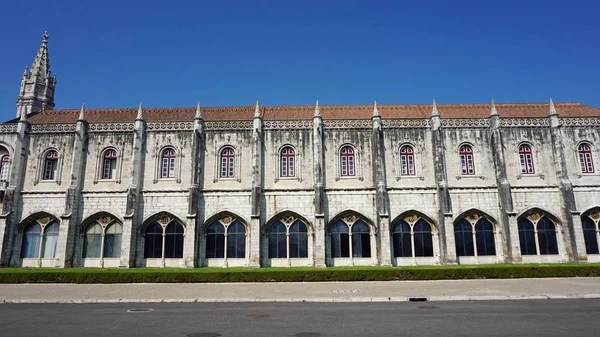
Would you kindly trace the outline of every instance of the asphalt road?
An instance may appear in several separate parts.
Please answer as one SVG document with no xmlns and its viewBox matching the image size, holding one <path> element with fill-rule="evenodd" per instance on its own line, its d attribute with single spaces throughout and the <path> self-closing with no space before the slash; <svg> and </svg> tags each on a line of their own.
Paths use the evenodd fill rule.
<svg viewBox="0 0 600 337">
<path fill-rule="evenodd" d="M 146 306 L 126 304 L 0 304 L 0 336 L 16 337 L 21 336 L 166 336 L 170 337 L 267 336 L 312 337 L 341 336 L 508 336 L 597 336 L 600 332 L 600 300 L 546 300 L 429 302 L 369 303 L 254 303 L 150 304 Z M 128 312 L 128 308 L 153 308 L 152 312 Z"/>
</svg>

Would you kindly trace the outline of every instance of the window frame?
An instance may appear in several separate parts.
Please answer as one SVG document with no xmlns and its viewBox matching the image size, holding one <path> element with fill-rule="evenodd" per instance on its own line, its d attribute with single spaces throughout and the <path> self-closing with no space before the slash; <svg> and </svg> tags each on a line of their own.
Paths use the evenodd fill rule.
<svg viewBox="0 0 600 337">
<path fill-rule="evenodd" d="M 461 176 L 475 176 L 477 172 L 475 162 L 475 155 L 474 157 L 475 152 L 473 146 L 470 144 L 461 144 L 459 147 L 459 171 Z"/>
<path fill-rule="evenodd" d="M 119 154 L 117 150 L 113 148 L 108 148 L 103 151 L 101 164 L 100 171 L 101 169 L 100 176 L 100 180 L 117 180 L 118 170 L 119 158 Z M 106 165 L 108 161 L 110 165 L 109 175 L 107 177 Z M 109 157 L 109 153 L 114 153 L 114 155 Z M 112 167 L 112 162 L 114 162 L 114 167 Z"/>
<path fill-rule="evenodd" d="M 51 149 L 44 152 L 43 159 L 43 166 L 41 172 L 41 180 L 47 182 L 58 181 L 59 171 L 59 161 L 61 157 L 56 149 Z M 51 171 L 48 171 L 48 165 L 52 165 Z"/>
<path fill-rule="evenodd" d="M 406 144 L 400 146 L 399 153 L 399 170 L 400 176 L 405 177 L 413 177 L 417 175 L 416 164 L 416 152 L 413 146 Z M 412 167 L 412 172 L 410 171 Z"/>
<path fill-rule="evenodd" d="M 177 151 L 172 147 L 166 147 L 161 150 L 160 154 L 159 175 L 159 179 L 177 179 L 177 167 L 178 169 L 177 156 L 178 158 Z"/>
<path fill-rule="evenodd" d="M 279 171 L 278 169 L 280 179 L 292 179 L 296 178 L 297 174 L 297 155 L 296 151 L 293 147 L 289 145 L 285 145 L 280 149 L 279 154 Z"/>
<path fill-rule="evenodd" d="M 520 174 L 525 175 L 536 175 L 534 151 L 533 148 L 530 144 L 526 143 L 521 143 L 518 147 L 518 153 L 520 170 Z"/>
<path fill-rule="evenodd" d="M 597 174 L 596 170 L 594 158 L 594 151 L 592 145 L 588 142 L 581 142 L 577 147 L 577 155 L 579 168 L 579 172 L 586 175 L 589 174 Z"/>
<path fill-rule="evenodd" d="M 231 146 L 226 146 L 221 148 L 219 152 L 218 171 L 218 179 L 235 179 L 236 177 L 237 169 L 236 165 L 237 157 L 236 159 L 237 154 L 236 150 Z"/>
<path fill-rule="evenodd" d="M 339 149 L 338 159 L 339 163 L 338 173 L 339 177 L 344 178 L 355 178 L 358 176 L 357 171 L 357 152 L 355 147 L 349 144 L 343 144 Z"/>
</svg>

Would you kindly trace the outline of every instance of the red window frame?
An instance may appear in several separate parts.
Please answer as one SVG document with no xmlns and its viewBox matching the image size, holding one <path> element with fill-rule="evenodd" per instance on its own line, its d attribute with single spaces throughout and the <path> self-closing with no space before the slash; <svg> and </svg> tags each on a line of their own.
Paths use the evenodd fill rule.
<svg viewBox="0 0 600 337">
<path fill-rule="evenodd" d="M 340 151 L 340 172 L 341 176 L 355 176 L 355 153 L 354 149 L 350 146 L 343 146 Z"/>
<path fill-rule="evenodd" d="M 105 151 L 103 158 L 103 163 L 102 167 L 103 167 L 102 179 L 112 179 L 116 178 L 113 175 L 113 170 L 117 168 L 116 167 L 117 155 L 116 150 L 112 149 L 110 149 Z"/>
<path fill-rule="evenodd" d="M 461 166 L 461 175 L 475 175 L 475 170 L 473 150 L 470 145 L 462 145 L 459 150 Z"/>
<path fill-rule="evenodd" d="M 415 176 L 415 160 L 414 151 L 411 146 L 406 145 L 401 147 L 400 152 L 400 158 L 401 176 Z"/>
<path fill-rule="evenodd" d="M 57 169 L 57 165 L 59 157 L 59 156 L 56 150 L 51 150 L 46 154 L 45 159 L 43 176 L 43 180 L 54 180 L 56 179 Z"/>
<path fill-rule="evenodd" d="M 578 152 L 581 169 L 581 173 L 595 173 L 595 170 L 593 160 L 592 149 L 590 145 L 586 143 L 578 145 Z"/>
<path fill-rule="evenodd" d="M 161 178 L 175 178 L 175 166 L 176 166 L 175 162 L 176 154 L 174 149 L 169 148 L 164 150 L 163 150 L 161 158 Z"/>
<path fill-rule="evenodd" d="M 4 155 L 0 161 L 0 181 L 4 182 L 8 181 L 9 177 L 8 178 L 9 173 L 10 163 L 10 156 L 8 155 Z"/>
<path fill-rule="evenodd" d="M 295 153 L 294 149 L 288 146 L 281 150 L 280 159 L 280 177 L 295 177 Z"/>
<path fill-rule="evenodd" d="M 534 174 L 535 170 L 533 158 L 533 154 L 531 146 L 525 144 L 519 145 L 519 157 L 521 169 L 521 174 Z"/>
<path fill-rule="evenodd" d="M 233 178 L 235 175 L 235 151 L 231 148 L 225 148 L 221 151 L 220 158 L 220 178 Z"/>
</svg>

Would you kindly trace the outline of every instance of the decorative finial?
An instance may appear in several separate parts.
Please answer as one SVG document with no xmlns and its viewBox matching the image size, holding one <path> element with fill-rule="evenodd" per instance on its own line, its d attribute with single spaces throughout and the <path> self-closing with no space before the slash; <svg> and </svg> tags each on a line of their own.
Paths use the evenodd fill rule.
<svg viewBox="0 0 600 337">
<path fill-rule="evenodd" d="M 374 102 L 373 113 L 373 117 L 379 116 L 379 111 L 377 106 L 377 102 L 375 100 Z"/>
<path fill-rule="evenodd" d="M 143 107 L 141 101 L 139 104 L 138 111 L 137 115 L 136 120 L 143 120 Z"/>
<path fill-rule="evenodd" d="M 41 42 L 46 43 L 48 42 L 48 40 L 49 36 L 47 32 L 48 31 L 45 31 L 42 37 L 43 37 L 43 41 Z"/>
<path fill-rule="evenodd" d="M 321 113 L 319 105 L 319 101 L 317 99 L 315 107 L 315 111 L 314 116 L 319 116 L 320 118 L 321 114 Z"/>
<path fill-rule="evenodd" d="M 254 117 L 260 117 L 260 109 L 259 102 L 257 99 L 255 109 L 255 113 Z"/>
<path fill-rule="evenodd" d="M 20 117 L 20 121 L 26 121 L 26 117 L 27 113 L 25 108 L 22 108 Z"/>
<path fill-rule="evenodd" d="M 85 104 L 83 103 L 81 107 L 81 108 L 78 120 L 85 120 L 84 114 L 85 110 Z"/>
<path fill-rule="evenodd" d="M 201 112 L 200 103 L 198 100 L 196 110 L 195 119 L 201 119 L 202 117 Z"/>
<path fill-rule="evenodd" d="M 433 100 L 432 116 L 439 116 L 439 112 L 437 106 L 437 104 L 435 98 Z"/>
<path fill-rule="evenodd" d="M 549 103 L 549 115 L 558 115 L 554 104 L 552 98 L 550 98 Z"/>
<path fill-rule="evenodd" d="M 491 116 L 497 116 L 498 114 L 498 112 L 495 104 L 494 99 L 492 99 L 491 104 Z"/>
<path fill-rule="evenodd" d="M 29 71 L 28 65 L 27 67 L 26 65 L 24 71 L 23 76 L 27 76 L 27 75 Z"/>
</svg>

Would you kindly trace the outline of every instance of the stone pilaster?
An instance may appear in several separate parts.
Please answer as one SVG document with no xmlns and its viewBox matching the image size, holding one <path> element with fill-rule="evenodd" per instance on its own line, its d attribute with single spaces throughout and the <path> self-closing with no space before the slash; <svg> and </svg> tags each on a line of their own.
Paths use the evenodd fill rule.
<svg viewBox="0 0 600 337">
<path fill-rule="evenodd" d="M 8 184 L 4 193 L 2 202 L 2 213 L 0 216 L 0 266 L 17 266 L 19 259 L 18 252 L 15 253 L 14 245 L 18 229 L 18 222 L 22 215 L 22 208 L 18 206 L 22 203 L 21 196 L 29 152 L 30 132 L 30 126 L 25 117 L 26 112 L 23 112 L 17 126 L 16 137 L 16 141 L 14 145 L 14 150 L 11 173 Z"/>
<path fill-rule="evenodd" d="M 249 250 L 249 260 L 248 265 L 251 267 L 260 267 L 260 248 L 262 215 L 263 197 L 263 170 L 264 166 L 263 159 L 263 140 L 264 136 L 263 129 L 263 122 L 260 111 L 260 107 L 257 101 L 255 112 L 255 116 L 253 120 L 253 154 L 252 159 L 253 175 L 251 201 L 252 203 L 252 218 L 250 227 L 249 240 L 250 245 Z"/>
<path fill-rule="evenodd" d="M 61 221 L 57 246 L 57 267 L 69 267 L 73 266 L 75 255 L 74 248 L 76 245 L 76 240 L 83 238 L 80 234 L 81 213 L 82 209 L 81 205 L 81 193 L 83 186 L 86 162 L 86 157 L 89 137 L 88 132 L 88 124 L 84 119 L 84 106 L 82 106 L 80 115 L 76 125 L 71 166 L 70 183 L 67 189 L 66 194 L 64 210 L 61 216 Z"/>
<path fill-rule="evenodd" d="M 438 215 L 440 252 L 440 259 L 442 264 L 451 263 L 456 263 L 456 259 L 454 251 L 454 246 L 450 244 L 453 240 L 452 211 L 452 206 L 450 194 L 448 189 L 447 170 L 446 171 L 444 144 L 442 124 L 435 100 L 434 99 L 431 119 L 432 125 L 432 137 L 433 163 L 435 170 L 435 179 L 437 190 L 437 197 L 439 209 Z"/>
<path fill-rule="evenodd" d="M 504 257 L 509 261 L 513 261 L 516 253 L 520 256 L 520 251 L 513 250 L 513 243 L 511 233 L 512 229 L 509 220 L 509 214 L 513 214 L 513 203 L 510 183 L 508 181 L 507 176 L 502 134 L 500 126 L 500 118 L 494 102 L 492 101 L 491 115 L 489 119 L 490 125 L 490 141 L 496 176 L 500 209 L 500 214 L 498 226 L 501 232 L 503 253 Z"/>
<path fill-rule="evenodd" d="M 200 103 L 198 103 L 194 122 L 194 132 L 192 136 L 192 145 L 191 182 L 188 194 L 188 226 L 193 221 L 193 232 L 190 227 L 186 230 L 185 247 L 191 247 L 192 251 L 189 253 L 184 253 L 186 256 L 191 254 L 192 262 L 192 266 L 199 266 L 200 261 L 198 255 L 199 248 L 201 244 L 200 240 L 204 240 L 205 237 L 202 232 L 202 222 L 199 222 L 200 207 L 202 195 L 204 166 L 205 160 L 204 155 L 205 143 L 204 124 L 201 112 Z M 186 266 L 188 262 L 186 259 Z"/>
<path fill-rule="evenodd" d="M 575 222 L 573 218 L 573 214 L 578 214 L 573 191 L 573 187 L 568 175 L 563 139 L 568 139 L 568 135 L 564 131 L 562 127 L 556 109 L 551 99 L 549 105 L 549 113 L 550 135 L 554 160 L 554 164 L 559 185 L 560 199 L 561 199 L 560 212 L 561 218 L 564 222 L 562 224 L 563 228 L 556 228 L 563 231 L 564 242 L 562 245 L 565 249 L 566 255 L 570 261 L 587 261 L 587 255 L 584 244 L 577 245 L 575 233 Z"/>
<path fill-rule="evenodd" d="M 372 151 L 373 183 L 374 181 L 376 192 L 377 220 L 377 254 L 379 258 L 379 265 L 391 266 L 391 247 L 390 238 L 389 215 L 389 200 L 386 181 L 385 149 L 384 142 L 383 127 L 382 120 L 377 107 L 377 103 L 375 101 L 372 122 L 372 143 L 373 141 Z"/>
<path fill-rule="evenodd" d="M 324 181 L 325 168 L 324 161 L 324 135 L 323 122 L 320 111 L 318 100 L 315 109 L 315 113 L 313 119 L 313 161 L 315 197 L 314 202 L 315 209 L 314 236 L 314 255 L 315 267 L 326 267 L 326 237 L 328 230 L 326 227 L 324 198 L 325 200 Z"/>
<path fill-rule="evenodd" d="M 131 180 L 128 189 L 127 196 L 126 213 L 124 218 L 122 244 L 121 258 L 120 267 L 135 267 L 135 256 L 137 249 L 137 237 L 140 233 L 142 221 L 141 198 L 140 192 L 143 184 L 144 156 L 146 145 L 146 124 L 143 118 L 143 108 L 141 102 L 140 105 L 134 127 L 134 134 L 132 154 Z"/>
</svg>

